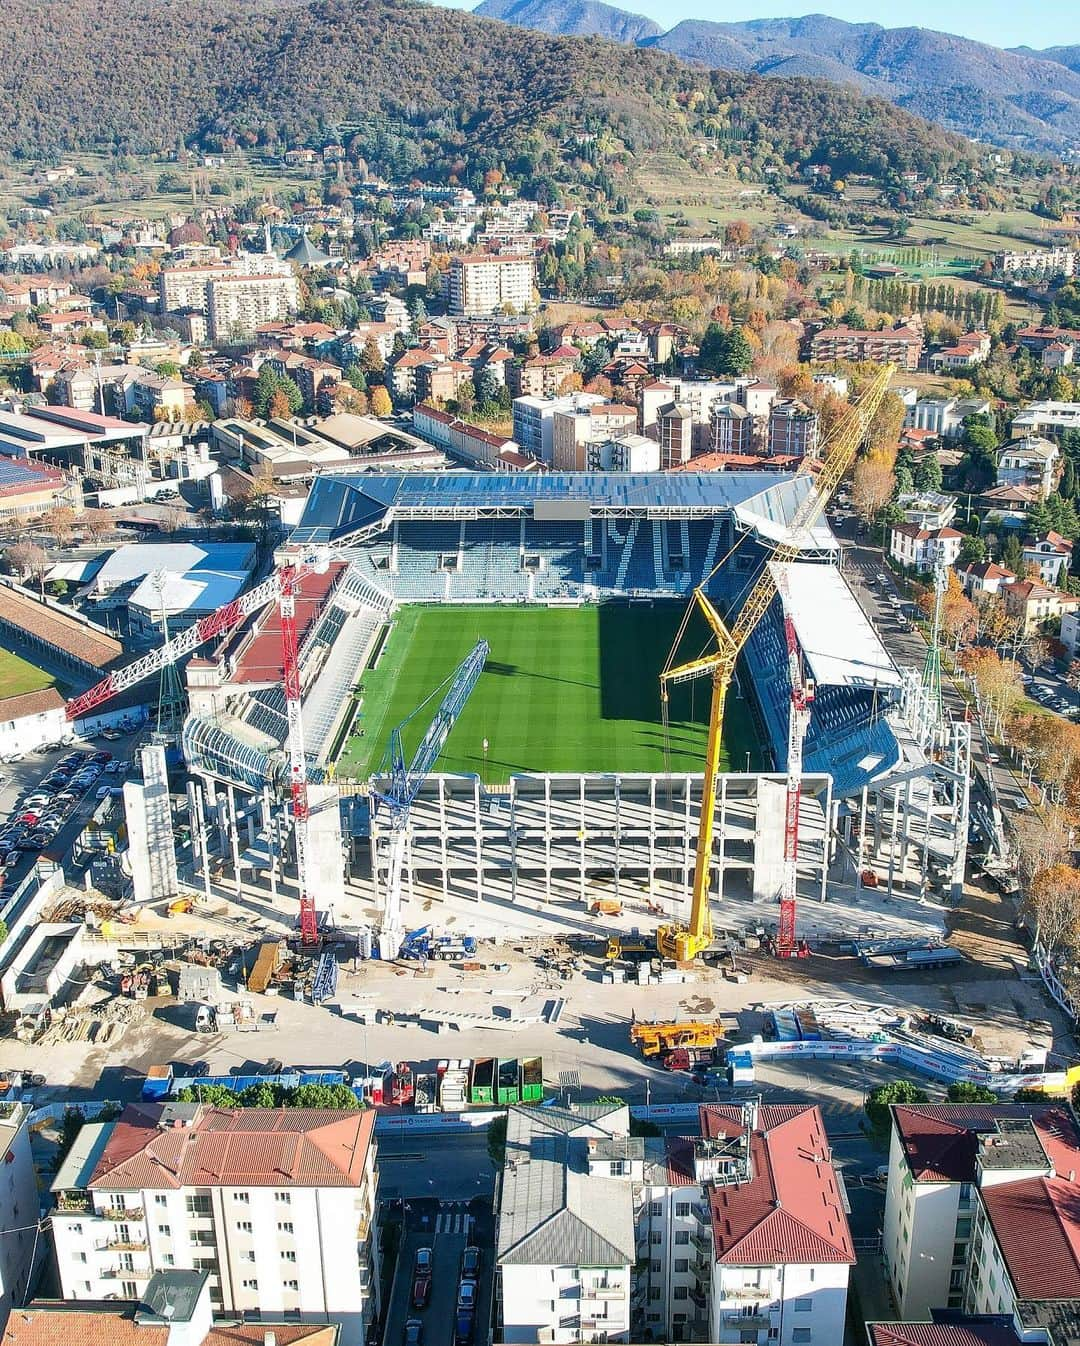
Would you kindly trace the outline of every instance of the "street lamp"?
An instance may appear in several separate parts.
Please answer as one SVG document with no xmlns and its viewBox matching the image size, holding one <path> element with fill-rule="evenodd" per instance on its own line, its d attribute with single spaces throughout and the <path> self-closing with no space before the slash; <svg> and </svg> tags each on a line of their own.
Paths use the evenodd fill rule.
<svg viewBox="0 0 1080 1346">
<path fill-rule="evenodd" d="M 489 745 L 489 741 L 485 736 L 482 741 L 483 763 L 483 778 L 485 784 L 486 782 L 486 771 Z"/>
<path fill-rule="evenodd" d="M 746 749 L 746 761 L 745 770 L 748 775 L 750 770 L 751 751 Z"/>
</svg>

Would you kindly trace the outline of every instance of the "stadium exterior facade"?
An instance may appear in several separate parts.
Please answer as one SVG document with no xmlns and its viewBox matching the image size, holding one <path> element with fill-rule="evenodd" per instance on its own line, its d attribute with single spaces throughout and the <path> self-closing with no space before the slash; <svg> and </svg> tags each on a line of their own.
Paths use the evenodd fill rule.
<svg viewBox="0 0 1080 1346">
<path fill-rule="evenodd" d="M 334 780 L 334 756 L 350 717 L 364 712 L 352 694 L 364 670 L 377 662 L 395 607 L 414 601 L 569 604 L 683 596 L 702 583 L 722 610 L 736 610 L 812 484 L 810 477 L 779 474 L 451 474 L 398 476 L 340 472 L 318 478 L 290 544 L 326 546 L 334 559 L 325 585 L 312 584 L 299 624 L 310 780 L 322 788 L 324 824 L 319 849 L 331 902 L 343 892 L 346 866 L 377 912 L 385 887 L 386 831 L 366 808 L 366 783 Z M 857 887 L 859 875 L 876 868 L 887 891 L 920 896 L 957 882 L 968 828 L 964 728 L 948 730 L 933 754 L 917 679 L 896 669 L 842 578 L 837 541 L 823 523 L 816 527 L 785 585 L 804 657 L 819 689 L 806 747 L 800 867 L 800 933 L 814 935 L 830 882 Z M 692 872 L 700 775 L 516 775 L 505 789 L 484 788 L 477 777 L 431 775 L 415 803 L 406 848 L 406 895 L 484 902 L 493 891 L 518 908 L 534 905 L 573 911 L 614 889 L 670 911 L 683 909 Z M 225 817 L 247 819 L 247 851 L 232 843 L 234 869 L 247 867 L 274 888 L 285 879 L 288 845 L 280 821 L 286 718 L 274 651 L 274 614 L 269 613 L 187 671 L 191 708 L 182 739 L 198 797 L 195 802 L 226 846 Z M 772 752 L 774 771 L 725 776 L 717 818 L 716 891 L 746 898 L 745 923 L 760 925 L 777 889 L 783 837 L 783 777 L 789 695 L 782 606 L 777 598 L 746 648 L 742 681 Z"/>
</svg>

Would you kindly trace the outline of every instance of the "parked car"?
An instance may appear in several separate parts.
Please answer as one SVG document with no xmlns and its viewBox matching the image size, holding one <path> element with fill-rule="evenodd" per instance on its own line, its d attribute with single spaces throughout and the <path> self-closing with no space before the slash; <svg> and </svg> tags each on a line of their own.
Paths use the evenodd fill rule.
<svg viewBox="0 0 1080 1346">
<path fill-rule="evenodd" d="M 431 1276 L 433 1268 L 433 1256 L 431 1247 L 422 1247 L 416 1250 L 414 1261 L 414 1276 L 423 1272 Z"/>
<path fill-rule="evenodd" d="M 469 1279 L 460 1281 L 458 1289 L 458 1297 L 457 1304 L 459 1310 L 467 1310 L 475 1313 L 477 1294 L 476 1280 Z"/>
<path fill-rule="evenodd" d="M 102 750 L 93 754 L 91 758 L 92 762 L 103 765 L 112 760 L 113 755 L 110 751 Z"/>
<path fill-rule="evenodd" d="M 422 1320 L 413 1318 L 406 1321 L 403 1336 L 403 1346 L 422 1346 L 424 1338 L 424 1329 Z"/>
<path fill-rule="evenodd" d="M 426 1307 L 430 1299 L 431 1283 L 431 1275 L 427 1272 L 421 1272 L 414 1276 L 412 1289 L 411 1304 L 414 1309 L 422 1309 Z"/>
<path fill-rule="evenodd" d="M 458 1310 L 455 1317 L 454 1341 L 456 1346 L 469 1346 L 473 1336 L 475 1316 L 471 1310 Z"/>
<path fill-rule="evenodd" d="M 478 1247 L 470 1245 L 464 1249 L 461 1260 L 461 1279 L 478 1280 L 481 1267 L 481 1252 Z"/>
</svg>

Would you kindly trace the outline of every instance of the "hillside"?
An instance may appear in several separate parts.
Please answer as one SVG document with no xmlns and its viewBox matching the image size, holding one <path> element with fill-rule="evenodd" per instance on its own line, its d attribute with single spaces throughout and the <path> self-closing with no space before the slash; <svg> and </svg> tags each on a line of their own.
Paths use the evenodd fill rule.
<svg viewBox="0 0 1080 1346">
<path fill-rule="evenodd" d="M 614 41 L 636 44 L 661 35 L 663 29 L 652 20 L 594 0 L 484 0 L 472 13 L 476 16 L 500 20 L 554 35 L 588 35 L 601 37 Z"/>
<path fill-rule="evenodd" d="M 593 2 L 589 7 L 595 30 L 713 67 L 777 77 L 811 76 L 854 85 L 866 93 L 877 94 L 974 139 L 1019 147 L 1063 149 L 1080 139 L 1080 49 L 1066 46 L 1042 53 L 1028 49 L 1005 50 L 949 34 L 915 27 L 888 29 L 872 23 L 854 24 L 820 15 L 735 22 L 687 20 L 658 35 L 630 39 L 632 14 Z M 556 25 L 562 6 L 551 6 L 543 24 L 527 16 L 540 9 L 539 0 L 508 4 L 503 0 L 486 0 L 480 10 L 513 22 L 560 32 L 569 31 Z"/>
<path fill-rule="evenodd" d="M 970 156 L 970 148 L 927 124 L 853 91 L 807 80 L 766 80 L 688 65 L 659 50 L 614 47 L 596 38 L 542 37 L 521 28 L 404 0 L 188 0 L 181 6 L 148 0 L 7 0 L 0 11 L 0 63 L 11 74 L 0 87 L 0 150 L 26 156 L 105 146 L 132 151 L 166 149 L 180 144 L 284 147 L 343 136 L 379 171 L 404 177 L 419 172 L 469 179 L 501 164 L 524 180 L 554 177 L 593 183 L 601 160 L 655 150 L 689 151 L 710 118 L 714 134 L 735 121 L 744 155 L 826 163 L 840 172 L 915 169 L 938 174 Z"/>
</svg>

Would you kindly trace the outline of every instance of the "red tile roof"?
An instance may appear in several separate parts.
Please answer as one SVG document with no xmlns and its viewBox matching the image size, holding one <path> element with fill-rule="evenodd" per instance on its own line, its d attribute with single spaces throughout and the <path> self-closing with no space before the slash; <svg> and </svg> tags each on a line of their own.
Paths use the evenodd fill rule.
<svg viewBox="0 0 1080 1346">
<path fill-rule="evenodd" d="M 981 1197 L 1018 1298 L 1025 1300 L 1080 1299 L 1080 1185 L 1061 1177 L 1005 1182 L 981 1188 Z"/>
<path fill-rule="evenodd" d="M 374 1125 L 374 1114 L 369 1111 L 288 1109 L 200 1108 L 193 1125 L 162 1128 L 159 1123 L 164 1107 L 158 1104 L 131 1104 L 115 1124 L 87 1185 L 91 1190 L 146 1190 L 192 1186 L 357 1186 L 362 1182 Z"/>
<path fill-rule="evenodd" d="M 998 1321 L 972 1321 L 964 1323 L 939 1323 L 919 1322 L 871 1323 L 867 1325 L 871 1346 L 1019 1346 L 1020 1341 L 1011 1325 Z"/>
<path fill-rule="evenodd" d="M 273 603 L 267 605 L 251 630 L 251 636 L 242 646 L 231 680 L 240 683 L 279 682 L 283 677 L 280 615 L 278 605 Z M 297 637 L 301 643 L 322 611 L 323 606 L 335 583 L 346 567 L 346 562 L 333 562 L 324 574 L 310 573 L 302 576 L 296 591 L 295 614 Z"/>
<path fill-rule="evenodd" d="M 135 1305 L 126 1305 L 120 1309 L 111 1304 L 94 1309 L 73 1308 L 63 1305 L 20 1309 L 9 1317 L 3 1336 L 4 1346 L 70 1346 L 73 1341 L 82 1346 L 167 1346 L 170 1330 L 169 1324 L 135 1323 Z M 200 1346 L 262 1346 L 270 1330 L 279 1346 L 295 1346 L 302 1341 L 309 1346 L 333 1346 L 338 1336 L 338 1325 L 267 1322 L 230 1323 L 212 1326 Z"/>
<path fill-rule="evenodd" d="M 752 1172 L 751 1180 L 708 1189 L 717 1261 L 730 1265 L 853 1263 L 856 1258 L 839 1193 L 821 1113 L 815 1105 L 764 1105 L 759 1107 L 755 1127 L 749 1137 Z M 719 1106 L 701 1107 L 702 1135 L 738 1136 L 744 1132 L 740 1108 Z"/>
<path fill-rule="evenodd" d="M 1053 1104 L 930 1104 L 915 1106 L 898 1105 L 893 1108 L 893 1119 L 909 1166 L 917 1183 L 973 1182 L 979 1136 L 994 1132 L 997 1120 L 1030 1118 L 1046 1151 L 1057 1171 L 1068 1172 L 1071 1167 L 1080 1170 L 1080 1135 L 1062 1106 Z"/>
</svg>

